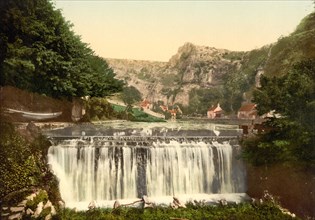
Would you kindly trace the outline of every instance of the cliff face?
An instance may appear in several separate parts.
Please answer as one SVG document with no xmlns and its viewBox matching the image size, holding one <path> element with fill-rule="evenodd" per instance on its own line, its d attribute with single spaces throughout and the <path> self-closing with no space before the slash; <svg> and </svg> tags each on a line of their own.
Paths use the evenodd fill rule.
<svg viewBox="0 0 315 220">
<path fill-rule="evenodd" d="M 124 80 L 129 85 L 135 86 L 142 93 L 143 97 L 153 102 L 161 100 L 168 104 L 179 103 L 185 106 L 191 105 L 198 106 L 194 109 L 190 109 L 190 113 L 198 111 L 199 108 L 199 114 L 206 114 L 205 109 L 210 106 L 218 102 L 222 103 L 223 110 L 232 112 L 237 110 L 243 101 L 250 101 L 252 97 L 251 93 L 255 87 L 259 86 L 260 75 L 273 76 L 286 74 L 294 64 L 300 61 L 310 59 L 315 59 L 315 13 L 312 13 L 304 18 L 293 33 L 288 36 L 279 38 L 277 42 L 252 51 L 242 52 L 237 52 L 205 46 L 198 46 L 188 43 L 179 48 L 177 53 L 167 62 L 156 62 L 129 60 L 107 59 L 109 64 L 117 74 L 117 78 Z"/>
<path fill-rule="evenodd" d="M 235 58 L 229 58 L 230 51 L 223 49 L 218 49 L 211 47 L 201 46 L 197 46 L 190 43 L 187 43 L 178 49 L 178 52 L 167 62 L 159 62 L 132 60 L 114 59 L 107 59 L 108 63 L 114 70 L 118 78 L 126 81 L 128 85 L 134 86 L 142 93 L 143 97 L 153 102 L 160 100 L 170 104 L 175 103 L 180 103 L 184 105 L 188 105 L 189 99 L 189 92 L 195 88 L 205 88 L 219 86 L 224 83 L 224 78 L 231 68 L 239 68 L 241 60 L 232 60 Z"/>
</svg>

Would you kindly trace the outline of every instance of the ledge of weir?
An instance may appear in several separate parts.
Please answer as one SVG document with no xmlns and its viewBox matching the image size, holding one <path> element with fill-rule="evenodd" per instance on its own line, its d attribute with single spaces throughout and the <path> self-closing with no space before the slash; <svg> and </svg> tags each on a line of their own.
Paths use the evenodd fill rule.
<svg viewBox="0 0 315 220">
<path fill-rule="evenodd" d="M 149 146 L 153 143 L 159 142 L 162 143 L 170 143 L 171 141 L 175 141 L 181 143 L 187 143 L 198 142 L 211 143 L 215 141 L 220 143 L 227 142 L 234 144 L 238 144 L 241 136 L 236 135 L 234 136 L 47 136 L 53 143 L 61 141 L 74 140 L 76 139 L 84 142 L 91 143 L 95 141 L 100 141 L 106 143 L 111 143 L 108 145 L 123 146 L 133 146 L 138 145 L 145 146 Z"/>
</svg>

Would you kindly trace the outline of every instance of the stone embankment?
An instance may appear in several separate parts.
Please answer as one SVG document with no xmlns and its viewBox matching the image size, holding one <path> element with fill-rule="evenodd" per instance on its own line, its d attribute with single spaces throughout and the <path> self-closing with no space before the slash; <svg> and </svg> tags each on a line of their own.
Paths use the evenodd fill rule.
<svg viewBox="0 0 315 220">
<path fill-rule="evenodd" d="M 28 216 L 33 219 L 39 219 L 37 218 L 48 220 L 53 218 L 51 217 L 57 214 L 56 209 L 48 199 L 47 192 L 43 190 L 39 190 L 26 197 L 20 202 L 17 205 L 13 206 L 5 206 L 1 207 L 0 214 L 0 219 L 3 220 L 17 220 L 21 219 L 26 216 Z"/>
</svg>

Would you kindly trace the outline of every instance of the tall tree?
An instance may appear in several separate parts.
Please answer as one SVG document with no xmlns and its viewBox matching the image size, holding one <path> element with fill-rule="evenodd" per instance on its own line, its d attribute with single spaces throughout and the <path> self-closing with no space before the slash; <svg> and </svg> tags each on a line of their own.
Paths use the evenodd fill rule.
<svg viewBox="0 0 315 220">
<path fill-rule="evenodd" d="M 130 106 L 139 101 L 142 99 L 142 96 L 140 92 L 133 86 L 127 86 L 129 87 L 124 87 L 122 94 L 122 100 L 123 100 L 125 104 L 130 105 Z"/>
<path fill-rule="evenodd" d="M 315 119 L 315 60 L 308 60 L 297 64 L 284 76 L 271 78 L 261 77 L 261 87 L 254 92 L 254 102 L 257 103 L 257 107 L 259 114 L 263 114 L 273 110 L 277 113 L 281 114 L 282 118 L 270 118 L 265 124 L 272 129 L 260 137 L 259 142 L 249 143 L 245 144 L 245 153 L 253 160 L 257 163 L 287 161 L 297 160 L 313 164 L 315 164 L 315 127 L 314 123 Z"/>
<path fill-rule="evenodd" d="M 28 0 L 22 1 L 9 0 L 5 1 L 0 1 L 0 46 L 1 50 L 0 61 L 0 75 L 1 85 L 10 85 L 55 97 L 92 96 L 105 96 L 122 89 L 123 83 L 113 78 L 115 75 L 104 60 L 94 56 L 94 52 L 89 48 L 87 44 L 82 42 L 79 36 L 72 31 L 72 25 L 64 19 L 60 11 L 55 9 L 51 2 L 47 0 Z"/>
</svg>

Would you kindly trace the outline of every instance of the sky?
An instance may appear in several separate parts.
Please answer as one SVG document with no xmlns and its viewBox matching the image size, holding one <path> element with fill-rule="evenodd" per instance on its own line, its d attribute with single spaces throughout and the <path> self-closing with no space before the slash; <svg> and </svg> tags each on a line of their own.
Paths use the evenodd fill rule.
<svg viewBox="0 0 315 220">
<path fill-rule="evenodd" d="M 97 55 L 106 58 L 135 59 L 140 60 L 168 61 L 186 41 L 197 45 L 240 51 L 248 51 L 277 41 L 278 37 L 289 35 L 304 17 L 314 10 L 313 0 L 251 0 L 247 1 L 241 0 L 220 1 L 208 0 L 199 1 L 157 0 L 136 1 L 126 0 L 122 1 L 96 0 L 52 0 L 56 8 L 61 9 L 64 17 L 74 25 L 73 29 L 75 33 L 81 36 L 83 42 L 88 43 Z"/>
</svg>

